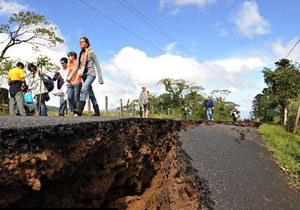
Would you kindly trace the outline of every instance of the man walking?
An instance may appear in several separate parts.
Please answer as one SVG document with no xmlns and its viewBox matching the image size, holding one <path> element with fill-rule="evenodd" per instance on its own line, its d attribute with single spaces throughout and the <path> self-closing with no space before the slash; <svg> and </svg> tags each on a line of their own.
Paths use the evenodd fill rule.
<svg viewBox="0 0 300 210">
<path fill-rule="evenodd" d="M 9 89 L 10 95 L 10 104 L 9 108 L 11 117 L 16 115 L 16 111 L 15 109 L 16 105 L 17 105 L 19 112 L 21 116 L 26 116 L 26 112 L 24 106 L 25 103 L 24 98 L 22 87 L 23 83 L 25 84 L 25 79 L 24 68 L 24 64 L 20 62 L 18 62 L 15 68 L 11 69 L 8 74 L 8 81 L 7 81 L 10 87 Z"/>
<path fill-rule="evenodd" d="M 212 100 L 209 96 L 205 96 L 204 108 L 206 111 L 206 113 L 208 121 L 213 120 L 214 120 L 213 117 L 214 104 Z"/>
<path fill-rule="evenodd" d="M 146 87 L 142 87 L 142 92 L 141 92 L 139 97 L 140 113 L 140 117 L 142 117 L 144 112 L 144 117 L 147 118 L 148 116 L 148 115 L 150 104 L 151 97 L 149 91 L 146 90 Z"/>
</svg>

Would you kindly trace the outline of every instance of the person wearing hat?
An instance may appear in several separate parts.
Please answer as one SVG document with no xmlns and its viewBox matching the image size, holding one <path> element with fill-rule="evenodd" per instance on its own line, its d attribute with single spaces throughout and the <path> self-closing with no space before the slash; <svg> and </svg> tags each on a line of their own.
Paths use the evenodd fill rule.
<svg viewBox="0 0 300 210">
<path fill-rule="evenodd" d="M 213 120 L 213 113 L 214 107 L 214 103 L 210 97 L 209 96 L 205 96 L 204 109 L 205 109 L 208 121 Z"/>
</svg>

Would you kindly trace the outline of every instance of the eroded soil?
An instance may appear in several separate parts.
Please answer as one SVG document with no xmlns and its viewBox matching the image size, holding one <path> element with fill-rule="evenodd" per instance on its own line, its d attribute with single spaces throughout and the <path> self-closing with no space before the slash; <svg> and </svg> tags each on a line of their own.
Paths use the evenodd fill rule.
<svg viewBox="0 0 300 210">
<path fill-rule="evenodd" d="M 213 203 L 211 199 L 207 181 L 199 177 L 197 172 L 193 167 L 190 159 L 182 149 L 177 135 L 180 130 L 196 126 L 203 122 L 187 121 L 179 121 L 156 119 L 102 119 L 98 121 L 92 118 L 21 118 L 0 117 L 0 207 L 58 208 L 71 207 L 93 207 L 100 208 L 111 207 L 121 209 L 213 209 Z"/>
</svg>

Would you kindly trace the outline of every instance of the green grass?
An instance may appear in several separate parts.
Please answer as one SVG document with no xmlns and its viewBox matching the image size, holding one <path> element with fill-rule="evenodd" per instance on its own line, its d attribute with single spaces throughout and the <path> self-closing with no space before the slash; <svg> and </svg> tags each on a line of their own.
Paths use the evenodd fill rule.
<svg viewBox="0 0 300 210">
<path fill-rule="evenodd" d="M 292 134 L 286 131 L 282 125 L 274 124 L 264 124 L 259 127 L 259 132 L 263 135 L 263 139 L 265 142 L 266 146 L 273 154 L 273 155 L 280 165 L 289 176 L 290 184 L 294 186 L 300 190 L 300 136 Z"/>
<path fill-rule="evenodd" d="M 105 112 L 101 112 L 100 115 L 106 117 L 128 117 L 132 118 L 132 117 L 136 118 L 140 118 L 140 117 L 139 113 L 134 115 L 133 117 L 131 113 L 130 112 L 127 116 L 126 111 L 123 115 L 123 116 L 118 112 L 110 112 L 106 114 Z M 171 119 L 177 119 L 177 117 L 172 115 L 162 114 L 155 114 L 149 113 L 148 117 L 150 118 L 154 118 Z M 48 116 L 58 116 L 58 111 L 48 111 Z M 88 111 L 84 111 L 83 114 L 83 116 L 91 116 L 95 113 L 92 111 L 89 113 Z M 69 111 L 68 114 L 65 116 L 71 116 L 71 114 Z M 38 116 L 37 112 L 36 115 L 37 116 Z"/>
</svg>

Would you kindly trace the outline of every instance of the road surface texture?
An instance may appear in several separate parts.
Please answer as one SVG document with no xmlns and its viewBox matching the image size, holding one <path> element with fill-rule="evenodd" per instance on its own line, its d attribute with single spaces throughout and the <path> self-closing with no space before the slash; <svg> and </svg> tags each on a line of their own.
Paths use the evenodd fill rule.
<svg viewBox="0 0 300 210">
<path fill-rule="evenodd" d="M 211 193 L 211 197 L 215 204 L 214 209 L 220 210 L 221 209 L 250 209 L 277 210 L 282 209 L 287 210 L 289 209 L 300 210 L 300 193 L 293 189 L 289 186 L 285 175 L 271 157 L 271 153 L 267 151 L 262 142 L 256 128 L 245 127 L 229 125 L 216 125 L 201 125 L 193 129 L 189 129 L 185 132 L 179 134 L 183 148 L 192 159 L 194 167 L 198 170 L 199 176 L 207 180 Z"/>
</svg>

